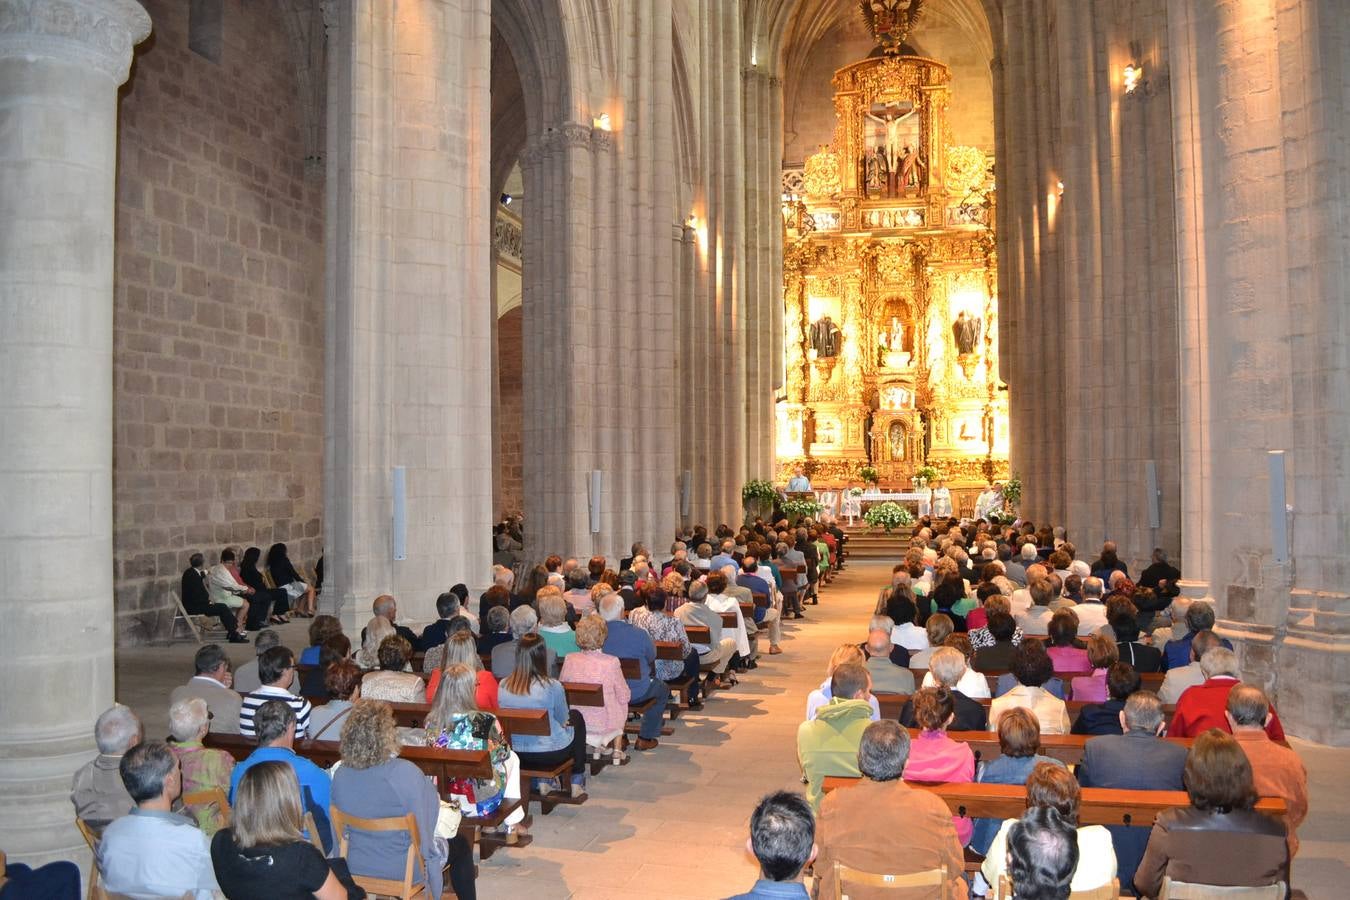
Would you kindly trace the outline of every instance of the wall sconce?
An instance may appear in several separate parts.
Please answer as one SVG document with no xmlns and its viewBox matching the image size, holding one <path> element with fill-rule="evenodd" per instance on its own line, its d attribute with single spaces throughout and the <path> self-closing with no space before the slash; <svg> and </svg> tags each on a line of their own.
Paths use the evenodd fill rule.
<svg viewBox="0 0 1350 900">
<path fill-rule="evenodd" d="M 697 217 L 694 213 L 690 213 L 685 222 L 686 227 L 692 230 L 697 230 L 698 226 L 698 221 Z"/>
<path fill-rule="evenodd" d="M 593 128 L 607 132 L 611 131 L 611 121 L 609 113 L 603 113 L 593 119 Z"/>
<path fill-rule="evenodd" d="M 1144 73 L 1142 65 L 1131 63 L 1125 66 L 1122 73 L 1122 83 L 1126 94 L 1131 94 L 1144 83 L 1143 77 Z"/>
<path fill-rule="evenodd" d="M 1056 181 L 1056 197 L 1062 198 L 1065 191 L 1065 187 L 1063 181 Z"/>
</svg>

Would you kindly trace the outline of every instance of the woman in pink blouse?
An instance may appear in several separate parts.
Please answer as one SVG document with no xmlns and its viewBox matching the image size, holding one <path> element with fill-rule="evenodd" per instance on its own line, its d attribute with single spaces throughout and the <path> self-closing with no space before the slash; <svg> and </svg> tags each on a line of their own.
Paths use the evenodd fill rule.
<svg viewBox="0 0 1350 900">
<path fill-rule="evenodd" d="M 1047 651 L 1052 660 L 1055 674 L 1071 675 L 1091 672 L 1092 667 L 1088 659 L 1087 653 L 1077 636 L 1079 623 L 1077 616 L 1069 609 L 1061 609 L 1054 613 L 1048 625 L 1048 644 Z"/>
<path fill-rule="evenodd" d="M 946 687 L 922 688 L 913 697 L 914 718 L 922 732 L 912 741 L 910 753 L 903 775 L 905 781 L 945 783 L 972 783 L 975 777 L 975 763 L 972 750 L 967 744 L 952 740 L 945 732 L 954 717 L 954 700 Z M 970 841 L 974 825 L 969 818 L 953 816 L 953 821 L 960 843 L 964 846 Z"/>
<path fill-rule="evenodd" d="M 1114 641 L 1104 635 L 1096 634 L 1088 638 L 1086 651 L 1092 670 L 1090 675 L 1073 678 L 1071 682 L 1071 695 L 1074 700 L 1098 703 L 1107 701 L 1108 697 L 1107 674 L 1112 665 L 1119 661 L 1119 650 Z"/>
<path fill-rule="evenodd" d="M 604 706 L 598 707 L 579 707 L 586 724 L 586 738 L 594 758 L 600 758 L 612 741 L 621 736 L 627 717 L 630 692 L 617 657 L 605 653 L 601 650 L 607 637 L 607 625 L 599 615 L 593 613 L 584 617 L 577 623 L 575 637 L 580 652 L 568 653 L 564 659 L 560 675 L 560 681 L 600 684 L 603 689 Z M 616 744 L 612 751 L 614 765 L 624 765 L 629 761 L 626 755 Z"/>
</svg>

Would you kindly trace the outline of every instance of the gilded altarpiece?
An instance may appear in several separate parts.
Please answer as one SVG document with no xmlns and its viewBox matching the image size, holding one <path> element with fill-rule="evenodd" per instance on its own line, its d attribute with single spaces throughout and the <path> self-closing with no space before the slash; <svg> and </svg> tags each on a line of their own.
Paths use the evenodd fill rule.
<svg viewBox="0 0 1350 900">
<path fill-rule="evenodd" d="M 836 125 L 833 141 L 808 159 L 803 170 L 784 174 L 786 395 L 778 405 L 777 453 L 781 478 L 804 462 L 816 487 L 857 486 L 862 465 L 877 468 L 882 486 L 908 490 L 914 470 L 927 463 L 939 468 L 953 488 L 974 488 L 1007 475 L 1007 392 L 998 378 L 995 219 L 992 160 L 975 148 L 952 146 L 945 124 L 950 75 L 943 63 L 915 56 L 875 56 L 836 71 L 833 81 Z"/>
</svg>

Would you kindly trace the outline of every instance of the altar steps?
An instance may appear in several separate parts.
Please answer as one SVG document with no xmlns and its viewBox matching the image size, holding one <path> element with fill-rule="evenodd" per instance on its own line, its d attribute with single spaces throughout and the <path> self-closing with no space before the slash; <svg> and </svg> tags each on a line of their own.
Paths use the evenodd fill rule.
<svg viewBox="0 0 1350 900">
<path fill-rule="evenodd" d="M 863 526 L 843 529 L 848 536 L 848 551 L 850 560 L 875 559 L 882 559 L 897 563 L 901 561 L 909 544 L 909 536 L 906 530 L 904 534 L 897 532 L 888 535 L 880 529 L 869 531 Z"/>
</svg>

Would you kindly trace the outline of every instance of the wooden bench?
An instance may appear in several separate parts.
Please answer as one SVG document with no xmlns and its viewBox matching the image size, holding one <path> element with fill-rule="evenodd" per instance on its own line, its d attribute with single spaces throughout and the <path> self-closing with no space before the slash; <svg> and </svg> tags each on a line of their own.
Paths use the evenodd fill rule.
<svg viewBox="0 0 1350 900">
<path fill-rule="evenodd" d="M 738 620 L 735 612 L 722 612 L 720 615 L 723 628 L 729 628 L 734 629 L 738 627 Z"/>
<path fill-rule="evenodd" d="M 770 600 L 769 595 L 757 592 L 752 594 L 751 616 L 753 617 L 753 612 L 754 608 L 767 609 L 770 605 Z M 743 603 L 742 607 L 743 611 L 746 607 Z"/>
<path fill-rule="evenodd" d="M 693 679 L 689 677 L 682 677 L 666 682 L 676 694 L 676 699 L 670 702 L 667 707 L 671 714 L 671 720 L 678 718 L 679 712 L 689 708 Z M 655 641 L 657 660 L 685 662 L 681 643 L 675 641 Z"/>
<path fill-rule="evenodd" d="M 635 658 L 619 658 L 624 678 L 630 681 L 639 680 L 644 677 L 642 661 Z M 630 718 L 634 715 L 641 715 L 658 702 L 657 698 L 650 698 L 645 701 L 629 703 L 628 710 Z M 625 733 L 637 735 L 640 731 L 640 727 L 635 723 L 630 721 L 625 724 Z M 663 727 L 660 732 L 664 737 L 674 733 L 669 727 Z M 664 710 L 666 701 L 661 701 Z M 665 700 L 669 698 L 668 692 Z"/>
<path fill-rule="evenodd" d="M 569 707 L 600 707 L 604 706 L 603 686 L 594 683 L 562 682 L 567 696 Z M 613 760 L 609 755 L 602 755 L 599 759 L 592 757 L 590 765 L 591 775 L 598 775 L 602 768 Z M 625 739 L 621 737 L 616 739 L 616 743 L 621 743 Z"/>
<path fill-rule="evenodd" d="M 1140 673 L 1140 689 L 1156 692 L 1160 689 L 1165 673 Z M 991 695 L 997 695 L 999 677 L 1009 673 L 1005 671 L 990 671 L 979 673 L 986 677 Z M 1066 693 L 1071 699 L 1071 679 L 1085 673 L 1056 673 L 1064 683 Z M 914 676 L 916 688 L 922 685 L 924 678 L 928 673 L 928 669 L 911 667 L 910 672 Z"/>
<path fill-rule="evenodd" d="M 873 692 L 878 702 L 883 719 L 898 720 L 903 706 L 910 700 L 912 695 L 899 693 Z M 1076 724 L 1083 709 L 1088 706 L 1098 705 L 1096 701 L 1081 701 L 1069 700 L 1064 702 L 1071 724 Z M 974 701 L 979 703 L 989 712 L 993 701 L 985 698 L 978 698 Z M 1164 713 L 1169 721 L 1175 710 L 1174 705 L 1163 706 Z"/>
</svg>

